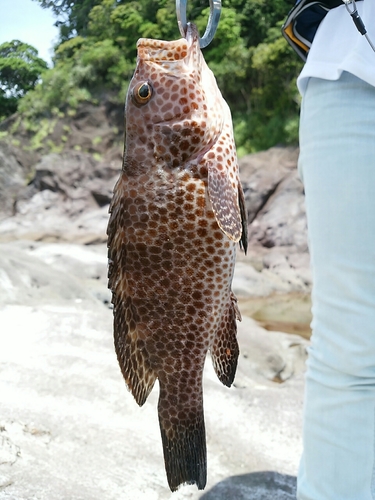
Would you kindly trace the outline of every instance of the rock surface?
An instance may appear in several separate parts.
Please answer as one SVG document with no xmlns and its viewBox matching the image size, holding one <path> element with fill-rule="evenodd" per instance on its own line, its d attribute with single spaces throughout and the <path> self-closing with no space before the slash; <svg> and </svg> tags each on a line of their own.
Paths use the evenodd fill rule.
<svg viewBox="0 0 375 500">
<path fill-rule="evenodd" d="M 31 167 L 16 148 L 11 148 L 4 143 L 0 143 L 0 181 L 4 178 L 4 186 L 0 192 L 2 199 L 0 207 L 0 242 L 24 239 L 53 242 L 70 242 L 87 244 L 102 243 L 106 242 L 106 229 L 111 191 L 118 177 L 121 163 L 119 158 L 96 161 L 90 154 L 71 151 L 44 156 Z M 242 268 L 243 283 L 240 294 L 246 289 L 245 295 L 265 296 L 272 292 L 281 293 L 296 291 L 309 294 L 311 287 L 311 279 L 307 248 L 306 223 L 302 185 L 297 176 L 296 166 L 298 151 L 292 148 L 273 148 L 268 151 L 244 157 L 239 163 L 249 217 L 249 254 L 245 259 L 240 252 L 238 260 L 245 263 L 237 268 L 237 275 Z"/>
<path fill-rule="evenodd" d="M 274 148 L 254 155 L 248 155 L 240 160 L 240 169 L 247 207 L 250 226 L 249 231 L 249 240 L 254 244 L 259 244 L 267 248 L 286 246 L 298 252 L 307 252 L 306 221 L 304 202 L 303 187 L 296 168 L 298 157 L 298 150 L 294 148 Z"/>
<path fill-rule="evenodd" d="M 26 154 L 18 148 L 0 143 L 0 464 L 0 499 L 23 500 L 86 500 L 122 498 L 126 500 L 205 499 L 257 499 L 288 500 L 295 497 L 295 479 L 301 448 L 301 419 L 304 365 L 308 341 L 298 336 L 276 330 L 288 321 L 280 321 L 281 316 L 293 319 L 290 331 L 300 333 L 298 325 L 307 323 L 305 311 L 311 286 L 302 190 L 296 174 L 297 150 L 277 148 L 241 159 L 241 171 L 250 219 L 250 242 L 248 256 L 239 253 L 233 286 L 243 315 L 238 331 L 241 353 L 235 382 L 230 390 L 219 383 L 208 358 L 204 375 L 204 388 L 208 459 L 208 482 L 205 492 L 198 492 L 195 486 L 185 486 L 172 495 L 167 486 L 156 409 L 159 390 L 156 386 L 145 405 L 140 409 L 125 388 L 113 348 L 110 294 L 107 288 L 106 230 L 110 192 L 119 173 L 120 159 L 111 153 L 99 162 L 87 153 L 71 151 L 40 157 Z"/>
<path fill-rule="evenodd" d="M 119 104 L 118 97 L 105 93 L 98 104 L 86 102 L 79 105 L 76 110 L 65 113 L 57 113 L 52 109 L 50 115 L 43 118 L 38 123 L 39 127 L 36 131 L 28 119 L 16 113 L 0 123 L 0 132 L 15 144 L 20 145 L 17 149 L 25 151 L 24 155 L 19 155 L 20 162 L 34 164 L 42 157 L 53 151 L 64 153 L 72 151 L 80 151 L 99 157 L 103 157 L 107 160 L 121 155 L 123 145 L 124 111 L 123 105 Z"/>
<path fill-rule="evenodd" d="M 120 172 L 121 162 L 119 156 L 110 160 L 111 156 L 99 162 L 87 153 L 71 151 L 50 154 L 43 157 L 31 167 L 24 162 L 18 149 L 0 142 L 0 172 L 2 203 L 0 207 L 0 219 L 5 219 L 0 226 L 1 238 L 17 239 L 29 236 L 26 223 L 32 221 L 36 231 L 40 231 L 40 239 L 44 239 L 46 230 L 45 218 L 52 223 L 52 217 L 59 217 L 66 220 L 67 226 L 64 234 L 55 229 L 56 240 L 70 239 L 70 225 L 73 231 L 83 213 L 92 213 L 96 209 L 107 206 L 110 200 L 112 189 Z M 273 148 L 268 151 L 247 156 L 240 160 L 240 169 L 249 219 L 249 246 L 274 247 L 288 247 L 291 253 L 307 253 L 307 247 L 303 189 L 296 169 L 298 150 L 294 148 Z M 105 241 L 101 225 L 98 226 L 97 237 Z M 51 230 L 47 236 L 51 239 Z"/>
<path fill-rule="evenodd" d="M 87 246 L 18 241 L 0 244 L 0 345 L 0 394 L 0 498 L 21 500 L 102 499 L 139 499 L 264 498 L 267 491 L 275 491 L 270 498 L 292 498 L 281 494 L 286 486 L 277 474 L 263 481 L 254 472 L 269 471 L 295 475 L 301 448 L 300 440 L 303 373 L 307 342 L 297 336 L 263 330 L 247 316 L 239 325 L 240 359 L 234 386 L 229 390 L 219 383 L 208 358 L 204 376 L 204 387 L 209 473 L 206 497 L 193 486 L 182 487 L 175 495 L 169 492 L 165 476 L 156 410 L 158 389 L 154 389 L 144 407 L 139 408 L 125 387 L 112 346 L 112 315 L 105 286 L 106 262 L 105 245 Z M 227 497 L 227 491 L 247 491 L 250 496 Z"/>
<path fill-rule="evenodd" d="M 278 473 L 265 471 L 267 472 L 257 472 L 229 478 L 219 483 L 200 498 L 203 500 L 229 499 L 242 500 L 294 500 L 296 497 L 296 478 L 292 476 L 278 474 Z"/>
</svg>

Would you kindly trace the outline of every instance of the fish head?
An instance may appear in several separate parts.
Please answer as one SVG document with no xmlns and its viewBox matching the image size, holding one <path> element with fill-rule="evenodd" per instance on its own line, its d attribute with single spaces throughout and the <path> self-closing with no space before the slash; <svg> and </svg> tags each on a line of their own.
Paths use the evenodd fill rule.
<svg viewBox="0 0 375 500">
<path fill-rule="evenodd" d="M 126 101 L 126 148 L 124 162 L 124 169 L 143 166 L 148 169 L 151 165 L 174 168 L 183 167 L 190 162 L 199 160 L 211 147 L 222 131 L 224 119 L 222 107 L 225 103 L 217 86 L 215 78 L 204 59 L 199 46 L 199 35 L 195 26 L 188 23 L 186 38 L 173 41 L 165 41 L 141 38 L 137 44 L 138 55 L 136 70 L 130 83 Z"/>
</svg>

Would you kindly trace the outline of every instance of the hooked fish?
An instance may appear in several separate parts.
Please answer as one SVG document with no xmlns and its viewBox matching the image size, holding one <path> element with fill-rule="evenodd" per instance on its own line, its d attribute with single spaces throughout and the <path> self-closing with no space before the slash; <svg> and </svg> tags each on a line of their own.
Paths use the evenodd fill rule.
<svg viewBox="0 0 375 500">
<path fill-rule="evenodd" d="M 171 490 L 175 491 L 183 483 L 196 484 L 199 489 L 205 488 L 207 471 L 202 379 L 206 355 L 209 350 L 216 373 L 223 385 L 230 386 L 234 379 L 239 351 L 236 335 L 236 319 L 240 319 L 237 301 L 231 289 L 237 243 L 247 250 L 247 223 L 244 196 L 240 182 L 230 112 L 219 90 L 214 76 L 204 59 L 199 46 L 199 36 L 195 25 L 188 24 L 186 39 L 167 41 L 140 39 L 137 44 L 138 53 L 136 70 L 130 84 L 126 101 L 126 140 L 122 171 L 114 189 L 108 228 L 109 281 L 114 309 L 114 342 L 119 364 L 128 387 L 139 405 L 144 404 L 157 378 L 160 386 L 158 412 L 167 478 Z"/>
</svg>

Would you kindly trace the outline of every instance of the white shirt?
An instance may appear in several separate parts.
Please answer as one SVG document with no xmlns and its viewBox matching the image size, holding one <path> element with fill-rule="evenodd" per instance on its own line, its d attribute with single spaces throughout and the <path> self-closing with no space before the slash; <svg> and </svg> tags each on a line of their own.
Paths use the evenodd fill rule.
<svg viewBox="0 0 375 500">
<path fill-rule="evenodd" d="M 337 80 L 341 75 L 343 71 L 349 72 L 375 87 L 375 54 L 365 37 L 359 33 L 350 15 L 347 11 L 344 4 L 329 11 L 319 27 L 308 55 L 306 63 L 297 81 L 299 91 L 303 96 L 309 76 L 330 80 Z M 364 23 L 369 37 L 375 46 L 375 0 L 364 0 L 356 2 L 358 12 Z M 354 8 L 350 5 L 350 9 Z"/>
</svg>

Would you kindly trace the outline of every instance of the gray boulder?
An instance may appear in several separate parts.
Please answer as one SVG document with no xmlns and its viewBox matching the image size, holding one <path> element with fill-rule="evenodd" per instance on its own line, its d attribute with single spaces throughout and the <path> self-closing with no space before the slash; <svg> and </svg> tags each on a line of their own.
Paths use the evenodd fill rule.
<svg viewBox="0 0 375 500">
<path fill-rule="evenodd" d="M 249 221 L 249 240 L 250 244 L 260 245 L 267 248 L 288 246 L 295 252 L 307 252 L 306 219 L 304 205 L 304 198 L 303 187 L 297 173 L 298 148 L 279 148 L 275 147 L 267 151 L 246 156 L 240 160 L 240 173 L 245 195 Z"/>
<path fill-rule="evenodd" d="M 274 472 L 257 472 L 231 477 L 221 482 L 215 486 L 209 491 L 201 497 L 201 500 L 227 500 L 231 499 L 236 500 L 295 500 L 296 496 L 296 479 L 294 476 L 284 475 Z"/>
<path fill-rule="evenodd" d="M 0 219 L 14 215 L 16 210 L 15 206 L 19 191 L 21 191 L 25 184 L 24 171 L 21 165 L 14 154 L 13 148 L 5 143 L 0 143 Z"/>
</svg>

